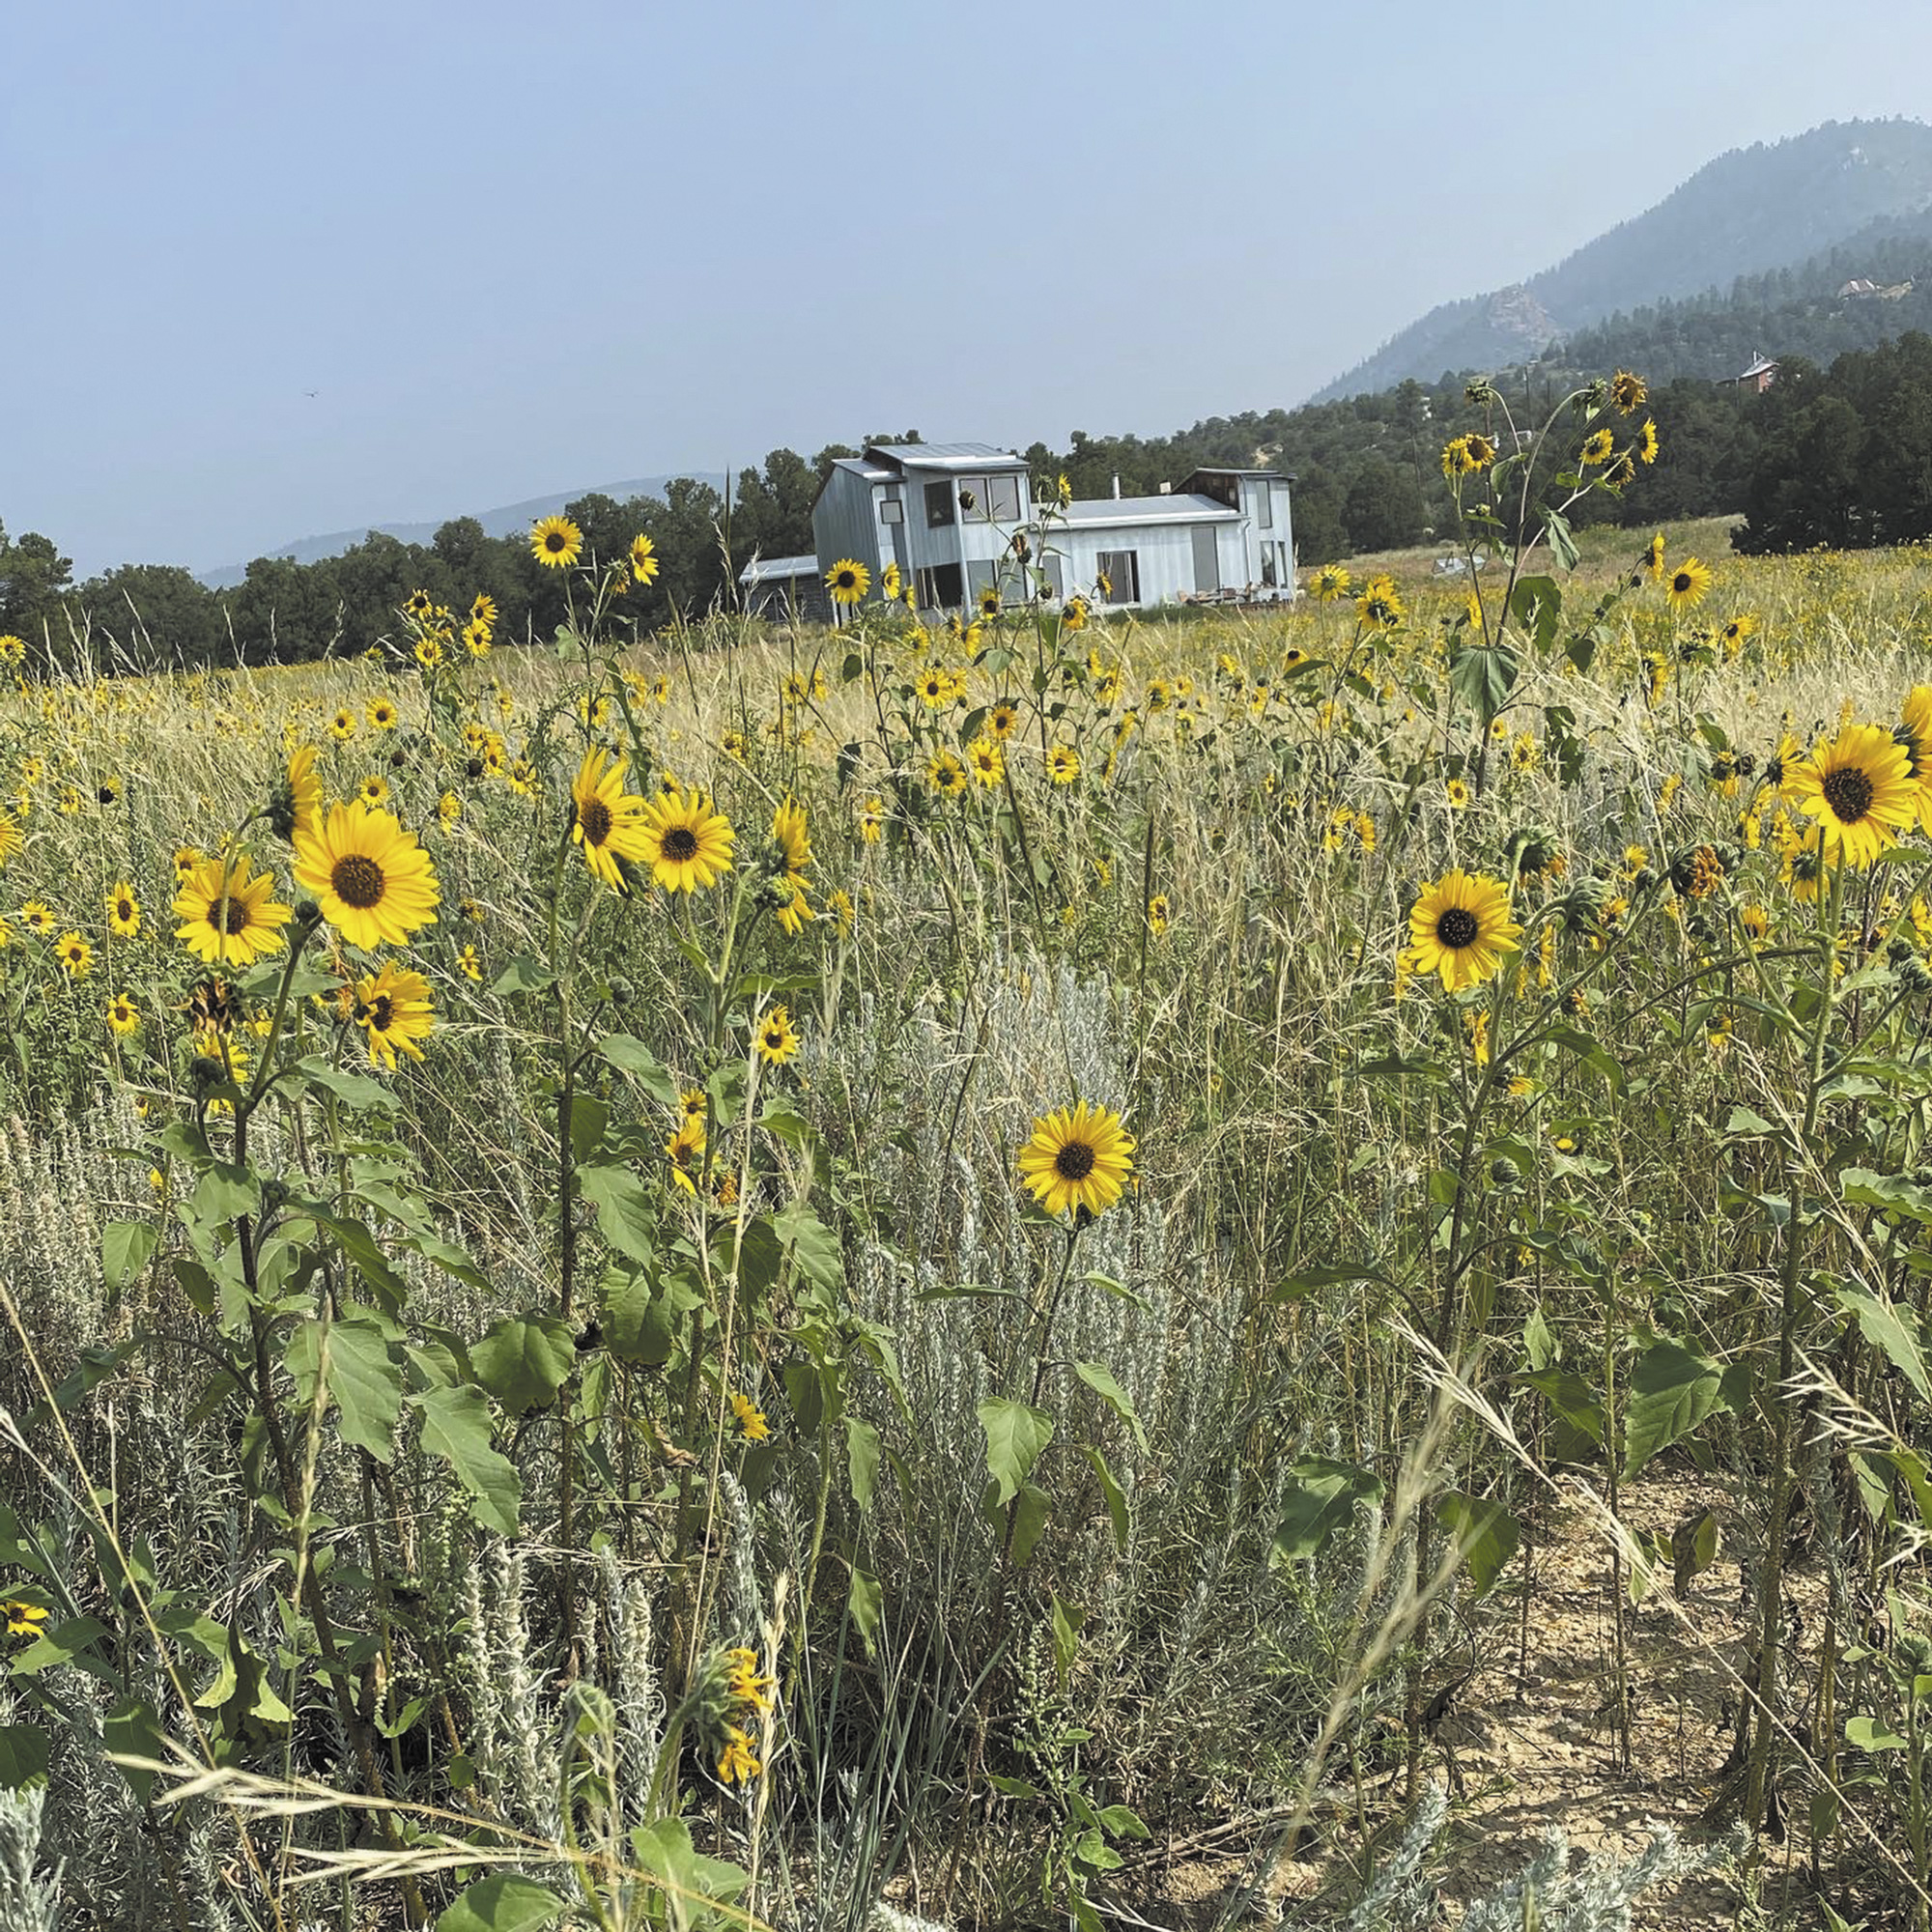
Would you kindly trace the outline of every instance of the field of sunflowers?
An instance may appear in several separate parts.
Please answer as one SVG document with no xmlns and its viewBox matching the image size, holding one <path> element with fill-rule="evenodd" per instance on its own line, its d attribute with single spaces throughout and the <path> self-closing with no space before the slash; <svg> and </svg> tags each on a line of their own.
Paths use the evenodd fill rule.
<svg viewBox="0 0 1932 1932">
<path fill-rule="evenodd" d="M 1423 1926 L 1449 1895 L 1480 1925 L 1668 1922 L 1684 1884 L 1790 1924 L 1925 1923 L 1932 1861 L 1925 1782 L 1932 1228 L 1932 551 L 1729 561 L 1723 528 L 1573 534 L 1568 510 L 1597 489 L 1639 491 L 1660 434 L 1628 376 L 1566 401 L 1537 437 L 1460 437 L 1441 456 L 1463 501 L 1455 573 L 1415 554 L 1310 569 L 1292 608 L 1142 613 L 1038 596 L 1055 516 L 1015 533 L 1005 595 L 948 620 L 840 562 L 836 629 L 785 630 L 721 615 L 620 648 L 621 594 L 656 570 L 649 538 L 606 560 L 554 518 L 531 540 L 573 588 L 570 625 L 512 648 L 489 609 L 412 602 L 359 658 L 294 670 L 27 685 L 1 702 L 0 1588 L 0 1922 L 92 1927 L 925 1926 L 1144 1923 L 1164 1873 L 1211 1848 L 1217 1884 L 1153 1923 Z M 1582 1866 L 1528 1837 L 1492 1893 L 1457 1887 L 1484 1799 L 1456 1762 L 1454 1722 L 1532 1695 L 1521 1663 L 1562 1561 L 1592 1617 L 1591 1775 L 1654 1793 L 1662 1826 Z M 1556 1824 L 1591 1843 L 1583 1786 Z"/>
</svg>

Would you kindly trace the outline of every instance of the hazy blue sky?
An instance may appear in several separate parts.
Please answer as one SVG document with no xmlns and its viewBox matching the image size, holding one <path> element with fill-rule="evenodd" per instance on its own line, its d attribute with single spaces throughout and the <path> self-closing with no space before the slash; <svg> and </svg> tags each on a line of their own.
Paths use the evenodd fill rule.
<svg viewBox="0 0 1932 1932">
<path fill-rule="evenodd" d="M 0 191 L 0 523 L 51 535 L 85 575 L 125 560 L 225 563 L 311 532 L 444 515 L 662 470 L 727 469 L 882 429 L 1060 445 L 1073 429 L 1164 433 L 1208 414 L 1296 402 L 1436 301 L 1525 276 L 1658 199 L 1719 152 L 1835 119 L 1925 112 L 1932 11 L 1914 0 L 1671 0 L 1589 8 L 1403 0 L 1317 7 L 1288 0 L 686 5 L 179 0 L 10 9 Z"/>
</svg>

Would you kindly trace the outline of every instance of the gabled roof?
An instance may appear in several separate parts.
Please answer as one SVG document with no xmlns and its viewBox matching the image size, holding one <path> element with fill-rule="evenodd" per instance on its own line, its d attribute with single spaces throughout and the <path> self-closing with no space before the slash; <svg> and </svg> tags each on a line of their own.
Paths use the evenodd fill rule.
<svg viewBox="0 0 1932 1932">
<path fill-rule="evenodd" d="M 1113 526 L 1139 526 L 1157 523 L 1239 522 L 1239 513 L 1208 497 L 1199 495 L 1165 494 L 1152 496 L 1114 498 L 1077 499 L 1065 506 L 1061 514 L 1069 527 L 1097 527 Z"/>
<path fill-rule="evenodd" d="M 1203 475 L 1220 475 L 1243 477 L 1264 477 L 1293 483 L 1296 477 L 1291 472 L 1285 472 L 1271 467 L 1264 468 L 1246 468 L 1235 466 L 1204 465 L 1191 471 L 1189 477 Z"/>
<path fill-rule="evenodd" d="M 869 463 L 862 459 L 840 458 L 834 461 L 832 468 L 845 471 L 868 482 L 891 482 L 898 480 L 900 471 L 895 468 L 889 468 Z"/>
</svg>

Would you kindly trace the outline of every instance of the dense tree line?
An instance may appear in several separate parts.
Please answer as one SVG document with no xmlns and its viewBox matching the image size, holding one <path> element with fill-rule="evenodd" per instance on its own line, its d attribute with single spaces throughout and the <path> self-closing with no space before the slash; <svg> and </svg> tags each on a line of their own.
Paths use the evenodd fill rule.
<svg viewBox="0 0 1932 1932">
<path fill-rule="evenodd" d="M 398 609 L 418 588 L 459 613 L 481 592 L 497 605 L 499 640 L 549 639 L 566 615 L 564 582 L 537 564 L 523 534 L 495 538 L 469 516 L 442 524 L 427 546 L 374 532 L 339 555 L 307 564 L 259 557 L 237 587 L 214 591 L 177 565 L 130 564 L 74 584 L 70 560 L 43 534 L 0 535 L 0 632 L 21 635 L 40 663 L 65 668 L 85 657 L 107 669 L 315 660 L 399 634 Z M 1593 494 L 1583 519 L 1647 527 L 1709 514 L 1747 513 L 1739 545 L 1757 550 L 1901 541 L 1932 533 L 1932 337 L 1919 332 L 1837 358 L 1827 373 L 1802 355 L 1782 360 L 1779 380 L 1762 396 L 1689 376 L 1654 387 L 1648 408 L 1662 429 L 1662 454 L 1620 496 Z M 1037 476 L 1066 475 L 1076 497 L 1156 494 L 1202 467 L 1272 465 L 1295 473 L 1294 534 L 1302 566 L 1446 536 L 1452 513 L 1439 454 L 1450 438 L 1475 429 L 1498 435 L 1506 420 L 1497 405 L 1471 403 L 1462 375 L 1341 401 L 1208 419 L 1166 438 L 1073 436 L 1065 450 L 1037 441 L 1025 453 Z M 592 559 L 619 558 L 639 530 L 651 535 L 663 567 L 655 584 L 631 588 L 621 611 L 642 634 L 732 601 L 746 560 L 811 552 L 810 507 L 831 463 L 875 438 L 804 456 L 782 448 L 739 474 L 727 497 L 707 483 L 676 478 L 659 498 L 589 495 L 567 505 Z M 1539 429 L 1577 377 L 1552 357 L 1497 383 L 1516 429 Z"/>
</svg>

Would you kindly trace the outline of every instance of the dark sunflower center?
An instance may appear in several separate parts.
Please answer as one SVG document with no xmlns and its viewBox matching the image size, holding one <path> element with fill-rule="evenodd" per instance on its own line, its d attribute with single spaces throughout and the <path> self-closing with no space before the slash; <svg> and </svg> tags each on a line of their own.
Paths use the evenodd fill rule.
<svg viewBox="0 0 1932 1932">
<path fill-rule="evenodd" d="M 1074 1141 L 1065 1144 L 1057 1151 L 1054 1163 L 1055 1172 L 1063 1179 L 1074 1182 L 1084 1180 L 1093 1173 L 1095 1163 L 1095 1151 L 1090 1144 Z"/>
<path fill-rule="evenodd" d="M 688 826 L 678 825 L 668 829 L 662 838 L 662 851 L 665 858 L 674 863 L 688 863 L 696 858 L 699 851 L 699 842 L 695 833 Z"/>
<path fill-rule="evenodd" d="M 366 1012 L 366 1023 L 377 1032 L 387 1032 L 393 1021 L 393 1006 L 391 996 L 386 993 L 380 993 L 369 1003 Z"/>
<path fill-rule="evenodd" d="M 568 547 L 567 539 L 562 532 L 553 531 L 545 536 L 544 545 L 547 552 L 553 554 L 561 554 Z"/>
<path fill-rule="evenodd" d="M 1679 572 L 1672 578 L 1672 591 L 1679 596 L 1689 594 L 1693 584 L 1693 580 L 1688 573 Z"/>
<path fill-rule="evenodd" d="M 598 797 L 592 797 L 579 805 L 579 820 L 586 843 L 600 847 L 610 837 L 613 823 L 611 811 L 607 802 Z"/>
<path fill-rule="evenodd" d="M 838 578 L 838 588 L 848 590 L 854 586 L 856 581 L 854 573 L 850 571 L 840 571 Z"/>
<path fill-rule="evenodd" d="M 216 931 L 229 936 L 237 935 L 244 931 L 249 923 L 248 909 L 245 902 L 231 895 L 225 895 L 211 901 L 208 916 L 209 923 Z"/>
<path fill-rule="evenodd" d="M 782 1029 L 774 1025 L 766 1028 L 763 1034 L 763 1043 L 768 1050 L 775 1052 L 781 1049 L 784 1043 L 785 1036 Z"/>
<path fill-rule="evenodd" d="M 1822 781 L 1821 792 L 1838 820 L 1845 824 L 1856 824 L 1868 814 L 1874 798 L 1874 786 L 1868 776 L 1854 767 L 1840 767 L 1828 774 Z"/>
<path fill-rule="evenodd" d="M 379 904 L 384 895 L 385 879 L 382 868 L 375 860 L 365 854 L 352 853 L 338 859 L 331 870 L 330 881 L 332 889 L 345 905 L 356 910 L 368 910 Z"/>
<path fill-rule="evenodd" d="M 1463 950 L 1474 944 L 1479 935 L 1480 928 L 1478 919 L 1466 907 L 1455 906 L 1443 911 L 1438 917 L 1435 927 L 1435 938 L 1443 948 L 1453 951 Z"/>
<path fill-rule="evenodd" d="M 130 922 L 134 915 L 134 907 L 129 899 L 123 897 L 117 901 L 116 908 L 118 917 L 122 923 Z"/>
</svg>

